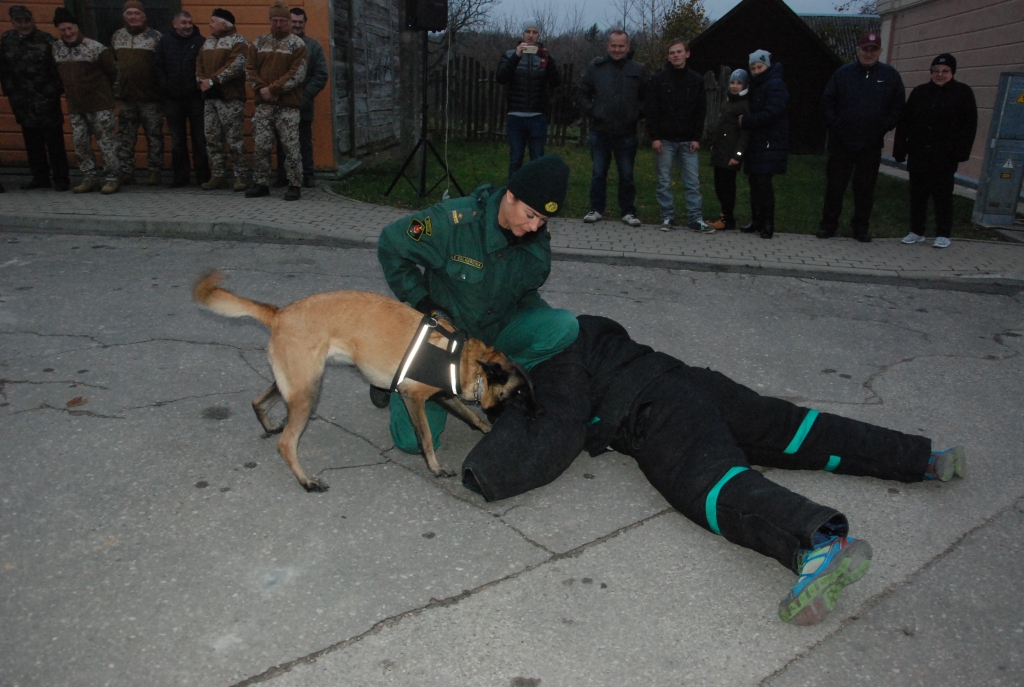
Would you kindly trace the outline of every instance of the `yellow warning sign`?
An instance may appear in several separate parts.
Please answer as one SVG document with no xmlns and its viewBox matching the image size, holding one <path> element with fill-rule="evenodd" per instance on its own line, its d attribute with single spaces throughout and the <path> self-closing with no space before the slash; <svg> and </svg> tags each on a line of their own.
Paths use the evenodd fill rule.
<svg viewBox="0 0 1024 687">
<path fill-rule="evenodd" d="M 1016 101 L 1017 104 L 1024 104 L 1024 93 L 1022 93 L 1018 98 Z"/>
</svg>

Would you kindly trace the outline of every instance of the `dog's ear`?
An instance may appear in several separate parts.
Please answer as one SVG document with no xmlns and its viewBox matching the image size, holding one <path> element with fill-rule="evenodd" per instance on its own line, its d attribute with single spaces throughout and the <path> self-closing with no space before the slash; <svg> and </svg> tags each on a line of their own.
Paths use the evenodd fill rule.
<svg viewBox="0 0 1024 687">
<path fill-rule="evenodd" d="M 489 386 L 502 386 L 508 382 L 509 378 L 509 372 L 498 362 L 486 362 L 478 359 L 478 363 L 483 370 Z"/>
</svg>

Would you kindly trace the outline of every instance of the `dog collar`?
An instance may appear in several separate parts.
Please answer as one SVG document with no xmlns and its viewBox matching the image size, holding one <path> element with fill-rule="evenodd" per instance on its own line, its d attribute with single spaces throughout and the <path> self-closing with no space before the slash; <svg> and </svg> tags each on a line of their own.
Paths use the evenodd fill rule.
<svg viewBox="0 0 1024 687">
<path fill-rule="evenodd" d="M 449 390 L 457 397 L 461 392 L 460 368 L 461 360 L 461 349 L 468 337 L 465 332 L 458 330 L 450 333 L 438 326 L 438 320 L 426 314 L 421 321 L 413 338 L 397 370 L 390 389 L 393 393 L 402 381 L 409 379 L 442 389 Z M 423 345 L 432 329 L 448 339 L 447 345 L 444 349 L 429 344 Z"/>
</svg>

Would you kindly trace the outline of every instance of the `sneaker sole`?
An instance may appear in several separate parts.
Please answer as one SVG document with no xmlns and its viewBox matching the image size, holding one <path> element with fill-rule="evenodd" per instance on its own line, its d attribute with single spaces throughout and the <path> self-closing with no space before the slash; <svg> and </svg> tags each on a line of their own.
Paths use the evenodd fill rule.
<svg viewBox="0 0 1024 687">
<path fill-rule="evenodd" d="M 844 587 L 856 582 L 864 576 L 871 565 L 872 551 L 870 543 L 859 539 L 848 546 L 795 598 L 790 594 L 780 602 L 779 616 L 783 621 L 801 626 L 813 625 L 822 622 L 834 609 Z"/>
</svg>

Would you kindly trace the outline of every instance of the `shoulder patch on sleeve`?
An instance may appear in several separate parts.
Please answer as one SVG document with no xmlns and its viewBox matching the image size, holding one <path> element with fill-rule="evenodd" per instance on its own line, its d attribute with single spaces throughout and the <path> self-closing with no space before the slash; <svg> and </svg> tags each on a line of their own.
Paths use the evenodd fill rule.
<svg viewBox="0 0 1024 687">
<path fill-rule="evenodd" d="M 413 240 L 419 242 L 424 232 L 424 223 L 420 220 L 414 217 L 411 221 L 407 230 L 407 235 Z"/>
</svg>

